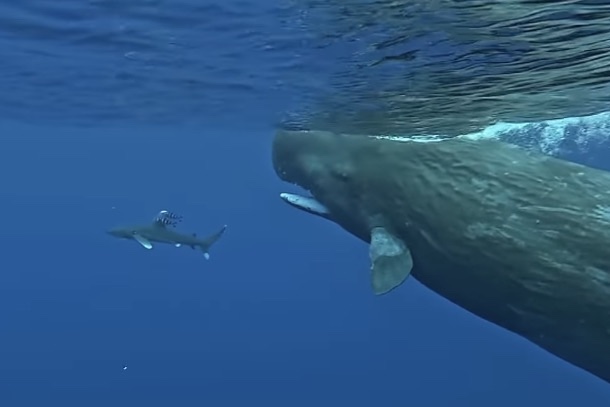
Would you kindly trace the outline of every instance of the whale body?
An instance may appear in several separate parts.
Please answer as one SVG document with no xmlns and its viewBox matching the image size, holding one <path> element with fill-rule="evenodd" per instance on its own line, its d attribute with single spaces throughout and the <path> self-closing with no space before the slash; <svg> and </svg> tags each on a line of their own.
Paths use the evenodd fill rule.
<svg viewBox="0 0 610 407">
<path fill-rule="evenodd" d="M 381 295 L 394 291 L 410 276 L 455 304 L 486 320 L 522 336 L 558 357 L 610 383 L 610 173 L 521 148 L 495 140 L 448 139 L 432 142 L 404 142 L 376 137 L 337 134 L 319 131 L 282 131 L 274 137 L 272 157 L 274 169 L 281 179 L 308 190 L 311 196 L 303 197 L 285 192 L 281 197 L 293 206 L 329 219 L 370 246 L 371 282 L 374 293 Z"/>
</svg>

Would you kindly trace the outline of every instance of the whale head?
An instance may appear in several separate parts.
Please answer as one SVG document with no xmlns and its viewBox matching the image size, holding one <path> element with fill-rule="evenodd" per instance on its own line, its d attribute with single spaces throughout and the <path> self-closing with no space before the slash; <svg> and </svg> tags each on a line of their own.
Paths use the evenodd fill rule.
<svg viewBox="0 0 610 407">
<path fill-rule="evenodd" d="M 273 165 L 277 174 L 282 180 L 293 184 L 307 190 L 319 198 L 324 198 L 327 193 L 327 187 L 341 187 L 341 184 L 348 182 L 354 171 L 349 161 L 336 142 L 336 135 L 331 133 L 314 131 L 282 131 L 278 132 L 274 140 L 273 149 Z"/>
<path fill-rule="evenodd" d="M 388 179 L 384 162 L 379 155 L 382 150 L 382 144 L 370 137 L 362 136 L 341 135 L 318 131 L 279 131 L 274 139 L 272 158 L 275 171 L 282 180 L 296 185 L 308 191 L 309 196 L 287 193 L 280 194 L 281 198 L 289 204 L 299 209 L 331 220 L 353 235 L 369 244 L 369 255 L 371 262 L 371 284 L 374 293 L 378 295 L 387 293 L 402 284 L 409 275 L 413 266 L 413 260 L 409 249 L 404 241 L 394 233 L 393 229 L 383 213 L 385 203 L 388 196 L 378 191 L 392 191 L 392 183 Z"/>
<path fill-rule="evenodd" d="M 370 161 L 360 154 L 364 152 L 362 144 L 366 144 L 366 137 L 341 135 L 323 131 L 293 131 L 279 130 L 273 142 L 272 159 L 274 169 L 280 179 L 308 191 L 305 196 L 289 193 L 281 194 L 282 199 L 293 206 L 310 213 L 331 219 L 365 241 L 369 241 L 371 225 L 368 207 L 371 189 L 366 186 L 372 181 L 369 175 L 375 173 L 364 169 Z M 370 148 L 365 153 L 370 156 Z"/>
</svg>

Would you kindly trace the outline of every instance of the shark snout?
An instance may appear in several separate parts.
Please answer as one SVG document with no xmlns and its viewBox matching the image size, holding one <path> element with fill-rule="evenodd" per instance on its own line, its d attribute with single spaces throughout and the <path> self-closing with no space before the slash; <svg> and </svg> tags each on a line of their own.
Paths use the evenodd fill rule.
<svg viewBox="0 0 610 407">
<path fill-rule="evenodd" d="M 127 234 L 125 230 L 120 228 L 114 228 L 106 230 L 106 234 L 110 235 L 111 236 L 121 238 L 126 237 Z"/>
</svg>

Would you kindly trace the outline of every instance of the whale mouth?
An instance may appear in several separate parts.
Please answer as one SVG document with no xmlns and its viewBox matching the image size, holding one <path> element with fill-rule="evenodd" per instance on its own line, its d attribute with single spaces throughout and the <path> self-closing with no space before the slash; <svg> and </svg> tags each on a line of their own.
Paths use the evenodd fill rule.
<svg viewBox="0 0 610 407">
<path fill-rule="evenodd" d="M 296 208 L 312 214 L 324 217 L 327 217 L 330 213 L 327 207 L 321 203 L 312 196 L 305 196 L 297 194 L 292 193 L 282 192 L 280 194 L 280 198 L 290 205 Z"/>
<path fill-rule="evenodd" d="M 280 196 L 284 199 L 281 195 L 292 196 L 300 196 L 306 199 L 310 199 L 315 200 L 312 192 L 308 189 L 301 185 L 291 177 L 288 171 L 282 166 L 278 165 L 275 169 L 278 176 L 282 181 L 297 188 L 300 192 L 290 193 L 292 192 L 281 192 Z"/>
<path fill-rule="evenodd" d="M 325 217 L 329 215 L 329 211 L 327 207 L 318 201 L 314 196 L 311 191 L 291 179 L 286 171 L 279 168 L 277 172 L 280 179 L 302 191 L 303 192 L 290 192 L 282 191 L 279 195 L 282 200 L 291 206 L 311 214 Z"/>
<path fill-rule="evenodd" d="M 311 186 L 312 175 L 308 169 L 306 152 L 310 150 L 309 146 L 310 142 L 309 132 L 297 131 L 279 131 L 274 139 L 272 151 L 272 158 L 273 168 L 279 178 L 286 183 L 298 188 L 302 192 L 280 192 L 280 198 L 290 205 L 294 207 L 312 214 L 323 216 L 327 216 L 329 212 L 327 208 L 315 198 L 313 192 L 304 186 Z"/>
<path fill-rule="evenodd" d="M 311 191 L 295 182 L 289 180 L 285 171 L 278 171 L 278 174 L 282 180 L 302 191 L 300 192 L 290 192 L 282 191 L 279 195 L 282 200 L 288 204 L 298 209 L 321 216 L 325 216 L 329 213 L 328 209 L 315 198 L 311 192 Z"/>
</svg>

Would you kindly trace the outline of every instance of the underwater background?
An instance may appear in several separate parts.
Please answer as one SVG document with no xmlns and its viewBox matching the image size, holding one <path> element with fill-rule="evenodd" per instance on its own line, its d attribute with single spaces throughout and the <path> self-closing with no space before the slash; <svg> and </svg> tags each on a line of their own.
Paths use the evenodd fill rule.
<svg viewBox="0 0 610 407">
<path fill-rule="evenodd" d="M 0 406 L 405 406 L 609 405 L 610 389 L 606 383 L 553 356 L 521 338 L 472 315 L 410 279 L 392 295 L 376 297 L 370 293 L 368 247 L 330 222 L 295 211 L 277 197 L 284 187 L 271 168 L 271 139 L 278 126 L 353 132 L 455 135 L 481 131 L 610 171 L 606 72 L 610 45 L 609 6 L 583 1 L 527 2 L 474 1 L 274 1 L 112 0 L 78 1 L 0 1 L 0 209 L 3 215 L 0 237 Z M 148 223 L 161 208 L 184 216 L 179 230 L 206 235 L 227 223 L 227 232 L 211 250 L 208 262 L 199 251 L 160 245 L 147 252 L 135 242 L 115 240 L 104 232 L 119 223 Z"/>
</svg>

